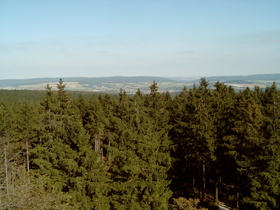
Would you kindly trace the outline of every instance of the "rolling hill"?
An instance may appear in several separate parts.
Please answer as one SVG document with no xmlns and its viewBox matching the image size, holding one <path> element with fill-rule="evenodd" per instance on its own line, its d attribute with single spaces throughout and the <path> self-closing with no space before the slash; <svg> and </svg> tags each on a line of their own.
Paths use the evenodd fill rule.
<svg viewBox="0 0 280 210">
<path fill-rule="evenodd" d="M 88 91 L 101 92 L 119 92 L 120 89 L 124 89 L 129 93 L 134 93 L 137 89 L 141 89 L 141 91 L 147 92 L 149 91 L 149 87 L 154 80 L 158 83 L 160 91 L 165 91 L 176 92 L 181 90 L 185 86 L 192 87 L 194 83 L 198 83 L 200 78 L 195 79 L 173 78 L 153 77 L 145 76 L 129 77 L 115 76 L 113 77 L 68 77 L 62 78 L 67 85 L 68 90 Z M 218 81 L 222 82 L 228 85 L 230 85 L 238 89 L 242 89 L 248 87 L 260 86 L 262 88 L 272 84 L 272 82 L 280 82 L 280 74 L 255 74 L 257 75 L 239 76 L 220 76 L 208 77 L 206 78 L 210 83 L 212 85 Z M 44 90 L 47 84 L 49 84 L 55 88 L 60 78 L 36 78 L 32 79 L 12 79 L 0 80 L 0 89 L 40 90 Z"/>
</svg>

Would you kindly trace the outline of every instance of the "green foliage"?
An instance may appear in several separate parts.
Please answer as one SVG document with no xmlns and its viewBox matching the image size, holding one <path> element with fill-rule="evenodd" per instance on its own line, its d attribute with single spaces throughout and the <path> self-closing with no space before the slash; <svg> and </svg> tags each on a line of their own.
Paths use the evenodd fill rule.
<svg viewBox="0 0 280 210">
<path fill-rule="evenodd" d="M 91 209 L 95 207 L 100 209 L 100 206 L 108 206 L 104 197 L 106 192 L 102 186 L 106 180 L 106 166 L 100 165 L 98 155 L 95 151 L 91 150 L 90 138 L 83 126 L 83 122 L 80 116 L 79 111 L 72 102 L 64 89 L 65 86 L 61 80 L 58 85 L 58 92 L 53 92 L 51 88 L 47 85 L 46 97 L 42 104 L 45 110 L 43 120 L 46 125 L 43 132 L 41 141 L 31 150 L 32 154 L 34 172 L 38 175 L 47 175 L 50 179 L 46 184 L 46 188 L 59 192 L 69 193 L 73 199 L 71 205 L 75 208 Z M 101 199 L 97 202 L 93 202 L 94 197 L 98 197 Z"/>
<path fill-rule="evenodd" d="M 113 180 L 110 200 L 114 209 L 168 209 L 168 200 L 171 196 L 171 192 L 167 187 L 169 183 L 167 180 L 167 172 L 171 164 L 168 150 L 165 143 L 167 135 L 166 130 L 153 123 L 160 120 L 155 118 L 156 115 L 150 116 L 150 107 L 144 105 L 144 99 L 139 91 L 133 100 L 126 95 L 125 91 L 121 91 L 117 107 L 117 115 L 113 119 L 114 127 L 113 133 L 115 133 L 112 139 L 112 145 L 110 149 L 113 167 L 110 170 Z M 155 99 L 153 105 L 160 109 L 159 105 L 155 105 Z M 164 118 L 163 114 L 160 116 Z"/>
<path fill-rule="evenodd" d="M 174 206 L 173 204 L 173 209 L 184 210 L 198 210 L 196 209 L 203 210 L 207 210 L 204 208 L 198 208 L 199 202 L 200 202 L 199 199 L 191 199 L 193 198 L 188 199 L 181 197 L 177 198 L 173 198 Z"/>
<path fill-rule="evenodd" d="M 1 208 L 42 209 L 151 209 L 197 209 L 198 202 L 202 205 L 216 192 L 228 189 L 224 196 L 216 197 L 216 201 L 226 196 L 234 199 L 235 205 L 243 209 L 280 209 L 280 177 L 279 173 L 280 163 L 279 137 L 280 133 L 280 94 L 275 83 L 263 90 L 257 87 L 237 92 L 218 81 L 212 89 L 206 79 L 202 78 L 199 85 L 189 89 L 185 88 L 173 99 L 169 93 L 159 93 L 156 81 L 151 85 L 149 94 L 142 94 L 140 90 L 131 96 L 122 89 L 118 96 L 105 94 L 85 99 L 82 95 L 73 99 L 66 90 L 66 85 L 60 80 L 55 91 L 47 84 L 45 94 L 40 103 L 34 103 L 27 100 L 16 101 L 6 96 L 0 99 L 0 183 Z M 173 195 L 179 197 L 170 204 Z M 194 200 L 182 197 L 195 196 Z"/>
<path fill-rule="evenodd" d="M 19 103 L 20 102 L 27 102 L 31 104 L 39 104 L 45 94 L 45 92 L 41 90 L 35 91 L 37 90 L 10 90 L 0 89 L 0 99 L 12 105 L 15 105 Z"/>
</svg>

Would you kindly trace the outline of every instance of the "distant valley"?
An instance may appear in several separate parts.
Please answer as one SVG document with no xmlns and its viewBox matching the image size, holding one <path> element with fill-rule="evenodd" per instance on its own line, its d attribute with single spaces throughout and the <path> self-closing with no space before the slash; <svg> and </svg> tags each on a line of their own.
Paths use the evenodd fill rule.
<svg viewBox="0 0 280 210">
<path fill-rule="evenodd" d="M 181 91 L 184 86 L 191 88 L 195 84 L 199 83 L 200 78 L 174 78 L 152 77 L 146 76 L 128 77 L 117 76 L 113 77 L 71 77 L 61 78 L 67 84 L 66 88 L 67 90 L 80 91 L 101 92 L 116 93 L 121 89 L 125 90 L 127 93 L 131 94 L 135 93 L 139 89 L 145 93 L 149 92 L 149 87 L 154 81 L 158 83 L 159 91 L 164 92 L 164 91 L 175 92 Z M 218 81 L 222 82 L 235 88 L 236 89 L 253 88 L 254 86 L 258 86 L 264 88 L 270 85 L 274 82 L 279 83 L 280 81 L 280 74 L 256 74 L 258 75 L 238 76 L 224 76 L 206 77 L 206 80 L 210 82 L 210 87 L 212 88 L 214 84 Z M 51 85 L 55 89 L 60 78 L 36 78 L 34 79 L 14 79 L 0 80 L 0 89 L 29 90 L 44 90 L 47 84 Z"/>
</svg>

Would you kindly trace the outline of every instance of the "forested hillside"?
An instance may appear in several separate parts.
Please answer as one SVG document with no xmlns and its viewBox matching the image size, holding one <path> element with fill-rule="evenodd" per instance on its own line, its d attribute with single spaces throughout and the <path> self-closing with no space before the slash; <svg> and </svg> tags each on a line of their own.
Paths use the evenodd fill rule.
<svg viewBox="0 0 280 210">
<path fill-rule="evenodd" d="M 150 84 L 150 94 L 143 94 L 140 90 L 133 95 L 128 95 L 124 90 L 120 91 L 118 97 L 107 95 L 92 95 L 89 99 L 82 96 L 75 98 L 70 97 L 61 79 L 57 85 L 57 91 L 48 85 L 40 103 L 22 101 L 17 103 L 0 98 L 0 209 L 95 209 L 99 210 L 114 209 L 196 209 L 216 204 L 225 197 L 238 209 L 280 209 L 280 94 L 275 83 L 264 90 L 258 87 L 237 92 L 222 83 L 217 82 L 213 90 L 205 78 L 201 78 L 199 85 L 184 89 L 174 98 L 168 92 L 159 93 L 157 83 Z"/>
</svg>

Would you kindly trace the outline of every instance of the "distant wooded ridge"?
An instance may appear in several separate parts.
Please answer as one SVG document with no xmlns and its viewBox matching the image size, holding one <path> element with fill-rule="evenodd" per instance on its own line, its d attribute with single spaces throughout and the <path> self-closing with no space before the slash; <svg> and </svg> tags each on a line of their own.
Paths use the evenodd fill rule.
<svg viewBox="0 0 280 210">
<path fill-rule="evenodd" d="M 69 90 L 93 91 L 104 92 L 118 92 L 120 89 L 129 90 L 132 92 L 138 89 L 144 90 L 144 91 L 149 89 L 149 85 L 154 81 L 158 83 L 160 88 L 173 92 L 176 91 L 180 91 L 184 86 L 191 87 L 195 84 L 199 82 L 200 78 L 195 78 L 173 77 L 168 78 L 164 77 L 140 76 L 113 76 L 111 77 L 80 77 L 44 78 L 22 79 L 10 79 L 0 80 L 0 89 L 32 89 L 41 90 L 45 89 L 46 84 L 51 84 L 55 85 L 61 78 L 66 83 Z M 280 73 L 278 74 L 259 74 L 243 76 L 217 76 L 205 77 L 212 84 L 219 81 L 232 86 L 236 88 L 243 88 L 256 86 L 265 87 L 273 82 L 277 82 L 280 81 Z"/>
</svg>

